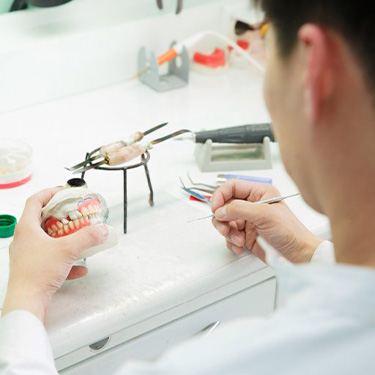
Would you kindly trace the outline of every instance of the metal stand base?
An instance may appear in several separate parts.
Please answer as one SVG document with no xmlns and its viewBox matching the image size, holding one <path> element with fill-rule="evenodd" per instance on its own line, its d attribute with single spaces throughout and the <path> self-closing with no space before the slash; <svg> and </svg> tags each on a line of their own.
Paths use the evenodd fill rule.
<svg viewBox="0 0 375 375">
<path fill-rule="evenodd" d="M 141 157 L 141 162 L 136 164 L 120 167 L 108 167 L 100 166 L 93 169 L 105 171 L 123 171 L 123 231 L 125 235 L 127 232 L 127 210 L 128 206 L 127 191 L 127 171 L 133 169 L 143 166 L 144 168 L 148 186 L 149 188 L 149 204 L 152 208 L 154 205 L 154 193 L 150 176 L 148 167 L 148 163 L 150 159 L 150 155 L 147 150 Z M 90 158 L 91 153 L 86 153 L 86 161 Z M 82 173 L 81 178 L 84 179 L 86 173 Z"/>
</svg>

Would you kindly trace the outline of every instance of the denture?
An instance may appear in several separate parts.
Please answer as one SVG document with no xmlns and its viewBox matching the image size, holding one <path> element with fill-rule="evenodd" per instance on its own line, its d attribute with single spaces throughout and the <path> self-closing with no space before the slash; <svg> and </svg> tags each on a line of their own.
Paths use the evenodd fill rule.
<svg viewBox="0 0 375 375">
<path fill-rule="evenodd" d="M 58 192 L 44 208 L 42 211 L 42 227 L 51 237 L 58 238 L 72 234 L 85 227 L 101 223 L 105 223 L 108 217 L 108 209 L 104 200 L 100 195 L 93 192 L 88 189 L 86 183 L 81 179 L 73 179 L 68 181 L 67 186 L 62 190 Z"/>
</svg>

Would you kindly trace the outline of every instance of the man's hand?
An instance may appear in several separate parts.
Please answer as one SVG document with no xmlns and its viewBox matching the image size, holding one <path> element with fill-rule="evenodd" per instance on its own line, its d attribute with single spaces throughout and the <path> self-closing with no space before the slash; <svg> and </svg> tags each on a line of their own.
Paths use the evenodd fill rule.
<svg viewBox="0 0 375 375">
<path fill-rule="evenodd" d="M 265 253 L 256 241 L 257 236 L 261 236 L 287 259 L 295 263 L 308 262 L 321 241 L 316 237 L 297 219 L 284 202 L 272 204 L 257 205 L 253 203 L 259 200 L 280 196 L 279 191 L 272 186 L 259 184 L 255 184 L 243 181 L 229 181 L 216 191 L 212 199 L 212 210 L 214 214 L 213 224 L 216 228 L 226 239 L 228 248 L 236 254 L 240 254 L 247 249 L 251 251 L 260 259 L 265 260 Z"/>
<path fill-rule="evenodd" d="M 69 236 L 57 239 L 49 237 L 41 227 L 41 210 L 60 188 L 56 188 L 43 191 L 31 197 L 27 200 L 23 214 L 16 228 L 14 239 L 10 247 L 10 270 L 7 294 L 3 308 L 3 315 L 11 311 L 22 309 L 31 312 L 43 321 L 48 304 L 54 294 L 67 278 L 74 279 L 85 275 L 87 271 L 85 267 L 72 267 L 75 261 L 79 259 L 82 252 L 91 247 L 104 242 L 108 235 L 108 228 L 104 225 L 89 226 Z"/>
</svg>

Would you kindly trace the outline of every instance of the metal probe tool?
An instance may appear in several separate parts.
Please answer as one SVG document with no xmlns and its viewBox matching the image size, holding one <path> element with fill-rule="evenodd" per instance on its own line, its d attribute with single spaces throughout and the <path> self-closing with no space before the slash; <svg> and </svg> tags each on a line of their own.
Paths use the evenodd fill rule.
<svg viewBox="0 0 375 375">
<path fill-rule="evenodd" d="M 281 196 L 270 198 L 265 199 L 254 202 L 249 202 L 257 205 L 266 204 L 273 204 L 278 203 L 287 199 L 294 197 L 300 196 L 300 193 L 293 193 L 295 194 Z M 192 223 L 193 222 L 207 219 L 212 218 L 216 215 L 212 214 L 211 215 L 203 217 L 189 221 L 189 223 Z"/>
</svg>

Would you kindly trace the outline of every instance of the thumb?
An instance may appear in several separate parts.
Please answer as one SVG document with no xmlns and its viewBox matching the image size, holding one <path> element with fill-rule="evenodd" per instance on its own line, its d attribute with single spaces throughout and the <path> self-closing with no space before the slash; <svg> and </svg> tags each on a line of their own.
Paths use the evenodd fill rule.
<svg viewBox="0 0 375 375">
<path fill-rule="evenodd" d="M 82 252 L 90 248 L 103 243 L 108 238 L 109 230 L 107 225 L 103 224 L 99 224 L 97 225 L 92 225 L 84 228 L 78 231 L 71 235 L 64 237 L 59 240 L 63 245 L 63 248 L 68 248 L 74 256 L 78 258 Z"/>
<path fill-rule="evenodd" d="M 219 221 L 226 221 L 243 220 L 248 221 L 254 223 L 261 221 L 267 216 L 269 209 L 269 205 L 262 205 L 243 200 L 234 200 L 230 202 L 217 210 L 216 209 L 214 216 Z"/>
</svg>

